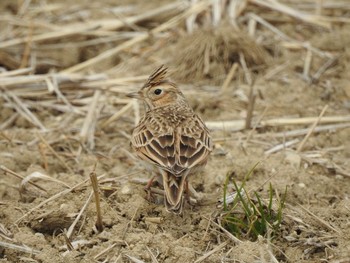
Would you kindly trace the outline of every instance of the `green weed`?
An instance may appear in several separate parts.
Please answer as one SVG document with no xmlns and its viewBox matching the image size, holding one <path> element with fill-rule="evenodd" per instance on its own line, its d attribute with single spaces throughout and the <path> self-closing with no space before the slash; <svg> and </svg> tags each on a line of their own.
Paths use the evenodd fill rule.
<svg viewBox="0 0 350 263">
<path fill-rule="evenodd" d="M 275 232 L 277 232 L 282 222 L 283 210 L 286 198 L 287 188 L 281 198 L 277 191 L 275 191 L 270 182 L 268 193 L 268 198 L 264 199 L 262 197 L 257 191 L 253 191 L 251 196 L 246 190 L 245 185 L 247 180 L 253 172 L 257 165 L 256 165 L 247 173 L 240 187 L 234 179 L 230 180 L 230 176 L 228 174 L 224 185 L 223 212 L 222 222 L 224 227 L 238 238 L 247 238 L 251 240 L 256 240 L 260 234 L 260 236 L 265 236 L 269 233 L 272 237 Z M 228 187 L 231 180 L 236 194 L 232 202 L 227 203 Z"/>
</svg>

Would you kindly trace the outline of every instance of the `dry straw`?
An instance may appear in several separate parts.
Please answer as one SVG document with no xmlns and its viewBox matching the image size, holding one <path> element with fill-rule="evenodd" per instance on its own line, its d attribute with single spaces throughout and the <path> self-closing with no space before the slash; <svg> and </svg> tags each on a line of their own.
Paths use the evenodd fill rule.
<svg viewBox="0 0 350 263">
<path fill-rule="evenodd" d="M 77 167 L 85 156 L 81 153 L 109 159 L 113 154 L 124 157 L 130 154 L 124 149 L 111 150 L 111 154 L 94 152 L 102 136 L 115 138 L 121 135 L 127 139 L 131 126 L 139 122 L 141 110 L 136 102 L 125 97 L 126 93 L 138 89 L 147 78 L 145 68 L 168 62 L 180 81 L 191 83 L 191 91 L 185 90 L 199 98 L 216 95 L 231 96 L 238 85 L 248 87 L 244 92 L 248 93 L 251 86 L 249 100 L 243 109 L 248 117 L 235 120 L 230 116 L 226 120 L 206 121 L 207 126 L 216 134 L 216 130 L 224 131 L 229 135 L 223 138 L 214 137 L 215 142 L 246 138 L 246 143 L 255 143 L 259 139 L 266 144 L 265 154 L 270 155 L 287 148 L 296 147 L 303 160 L 316 163 L 341 175 L 350 176 L 348 170 L 317 153 L 305 152 L 305 145 L 314 134 L 350 128 L 350 115 L 332 115 L 331 111 L 325 116 L 326 106 L 319 116 L 299 117 L 290 118 L 285 116 L 270 118 L 265 112 L 257 114 L 259 100 L 254 100 L 259 87 L 253 86 L 255 73 L 263 75 L 265 81 L 270 81 L 283 74 L 293 62 L 285 62 L 268 72 L 264 71 L 274 50 L 266 42 L 283 50 L 292 50 L 306 56 L 302 65 L 303 79 L 308 83 L 322 83 L 325 75 L 341 58 L 306 41 L 294 38 L 292 32 L 283 31 L 280 23 L 289 23 L 293 29 L 298 24 L 317 30 L 328 30 L 338 24 L 350 23 L 350 19 L 344 15 L 350 6 L 344 1 L 337 3 L 330 1 L 294 1 L 284 2 L 272 0 L 205 1 L 177 1 L 146 10 L 141 8 L 99 19 L 91 17 L 85 19 L 82 10 L 72 12 L 72 16 L 67 15 L 65 3 L 36 5 L 36 1 L 19 1 L 17 13 L 1 17 L 0 49 L 1 70 L 0 75 L 0 137 L 11 146 L 16 145 L 37 147 L 39 159 L 46 171 L 51 171 L 51 162 L 56 161 L 67 175 L 76 178 Z M 96 226 L 100 232 L 103 228 L 102 213 L 100 205 L 99 185 L 103 176 L 97 177 L 94 171 L 89 179 L 82 179 L 72 187 L 50 195 L 43 200 L 26 205 L 25 212 L 13 224 L 19 224 L 30 215 L 39 211 L 54 202 L 72 193 L 79 195 L 85 193 L 86 199 L 74 221 L 63 235 L 69 249 L 74 250 L 73 234 L 94 195 L 97 215 Z M 110 243 L 95 256 L 95 260 L 100 259 L 117 247 L 116 260 L 144 261 L 120 251 L 122 246 L 127 249 L 125 238 L 140 208 L 136 207 L 120 238 Z M 209 219 L 208 227 L 213 226 L 226 241 L 216 238 L 217 244 L 210 250 L 201 253 L 195 262 L 211 261 L 211 256 L 229 247 L 231 243 L 242 243 L 219 224 Z M 1 164 L 0 169 L 6 176 L 4 180 L 18 179 L 27 187 L 49 193 L 39 182 L 33 182 L 34 176 L 25 177 Z M 24 245 L 7 240 L 0 242 L 0 247 L 24 253 L 37 254 L 41 252 Z M 28 142 L 13 135 L 19 123 L 23 123 L 34 137 Z M 336 233 L 341 231 L 305 208 L 300 207 L 321 225 Z M 163 217 L 143 217 L 146 224 L 163 224 Z M 145 251 L 153 262 L 158 262 L 153 249 L 147 247 Z M 131 61 L 136 61 L 138 67 L 127 71 Z M 115 183 L 128 179 L 129 174 L 121 178 L 113 178 Z M 193 89 L 193 84 L 201 81 L 206 84 Z M 155 52 L 164 47 L 170 47 L 162 54 Z M 325 15 L 330 10 L 335 10 L 336 16 Z M 323 62 L 315 69 L 315 62 L 321 58 Z M 54 21 L 46 14 L 57 14 Z M 151 189 L 157 193 L 163 194 L 161 189 Z M 171 48 L 175 49 L 177 53 L 171 53 Z M 94 188 L 91 192 L 89 180 Z M 134 181 L 141 179 L 135 175 Z M 40 176 L 46 180 L 48 176 Z"/>
<path fill-rule="evenodd" d="M 257 66 L 265 65 L 267 57 L 266 51 L 262 48 L 250 37 L 244 32 L 232 29 L 232 26 L 224 24 L 217 28 L 211 28 L 198 30 L 191 35 L 179 41 L 176 45 L 177 55 L 174 62 L 176 66 L 176 77 L 183 81 L 194 83 L 195 81 L 203 80 L 203 78 L 217 78 L 217 76 L 223 76 L 231 70 L 230 76 L 223 85 L 223 90 L 226 90 L 235 73 L 240 62 L 240 57 L 244 57 L 247 66 Z"/>
</svg>

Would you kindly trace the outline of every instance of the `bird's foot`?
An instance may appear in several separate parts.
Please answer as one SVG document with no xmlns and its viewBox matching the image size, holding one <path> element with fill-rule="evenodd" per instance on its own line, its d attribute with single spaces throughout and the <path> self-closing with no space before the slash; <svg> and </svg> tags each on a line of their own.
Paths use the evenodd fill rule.
<svg viewBox="0 0 350 263">
<path fill-rule="evenodd" d="M 152 189 L 151 191 L 152 186 L 155 182 L 154 181 L 156 177 L 157 176 L 153 176 L 148 182 L 144 188 L 144 190 L 145 190 L 147 194 L 146 199 L 147 201 L 152 202 L 154 198 L 152 194 Z"/>
<path fill-rule="evenodd" d="M 189 182 L 186 182 L 186 198 L 190 205 L 194 205 L 199 204 L 197 203 L 203 199 L 203 195 L 202 194 L 197 192 Z"/>
</svg>

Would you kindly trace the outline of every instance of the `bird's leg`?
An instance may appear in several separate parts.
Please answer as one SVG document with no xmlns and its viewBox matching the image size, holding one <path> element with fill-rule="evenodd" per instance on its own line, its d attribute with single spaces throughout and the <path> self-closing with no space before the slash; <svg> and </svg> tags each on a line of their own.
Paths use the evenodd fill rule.
<svg viewBox="0 0 350 263">
<path fill-rule="evenodd" d="M 197 204 L 197 200 L 201 199 L 200 195 L 199 195 L 190 183 L 186 180 L 185 182 L 185 186 L 186 198 L 191 205 Z"/>
<path fill-rule="evenodd" d="M 185 184 L 185 197 L 189 202 L 190 200 L 190 194 L 189 187 L 189 183 L 186 179 Z"/>
<path fill-rule="evenodd" d="M 146 198 L 148 202 L 149 200 L 149 203 L 152 199 L 152 193 L 151 188 L 157 175 L 153 176 L 152 177 L 148 182 L 144 188 L 144 189 L 147 193 L 147 197 Z"/>
<path fill-rule="evenodd" d="M 203 199 L 203 195 L 202 194 L 197 192 L 190 183 L 186 180 L 186 186 L 185 184 L 186 190 L 186 197 L 190 204 L 197 204 L 198 202 L 199 201 Z"/>
</svg>

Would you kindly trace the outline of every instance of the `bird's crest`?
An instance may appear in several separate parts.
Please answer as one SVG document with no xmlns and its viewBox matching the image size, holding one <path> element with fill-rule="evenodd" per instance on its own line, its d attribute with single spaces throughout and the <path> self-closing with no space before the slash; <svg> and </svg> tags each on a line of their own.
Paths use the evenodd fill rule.
<svg viewBox="0 0 350 263">
<path fill-rule="evenodd" d="M 165 82 L 165 80 L 167 76 L 167 72 L 168 68 L 163 65 L 162 65 L 152 73 L 144 85 L 143 88 L 155 86 Z"/>
</svg>

